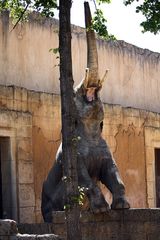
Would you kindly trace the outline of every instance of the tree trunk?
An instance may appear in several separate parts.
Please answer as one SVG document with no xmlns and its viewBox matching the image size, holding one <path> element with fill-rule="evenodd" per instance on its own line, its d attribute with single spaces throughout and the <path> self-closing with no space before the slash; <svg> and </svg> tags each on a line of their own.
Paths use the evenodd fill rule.
<svg viewBox="0 0 160 240">
<path fill-rule="evenodd" d="M 60 0 L 59 19 L 60 19 L 59 34 L 60 63 L 60 79 L 61 101 L 62 129 L 62 140 L 64 177 L 65 181 L 67 202 L 66 203 L 66 213 L 67 235 L 67 240 L 81 240 L 81 235 L 79 219 L 80 215 L 80 212 L 77 200 L 79 195 L 78 190 L 77 164 L 77 150 L 76 146 L 77 139 L 75 133 L 76 109 L 74 99 L 73 83 L 72 68 L 71 45 L 71 35 L 70 14 L 71 4 L 72 0 Z"/>
</svg>

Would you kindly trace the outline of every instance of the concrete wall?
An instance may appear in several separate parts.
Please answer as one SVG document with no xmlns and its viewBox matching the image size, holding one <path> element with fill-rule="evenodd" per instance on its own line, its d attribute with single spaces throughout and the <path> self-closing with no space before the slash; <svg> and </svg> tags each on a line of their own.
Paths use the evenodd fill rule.
<svg viewBox="0 0 160 240">
<path fill-rule="evenodd" d="M 80 219 L 82 235 L 82 240 L 136 240 L 159 240 L 160 238 L 159 232 L 160 216 L 160 209 L 132 209 L 130 210 L 120 211 L 116 211 L 110 210 L 103 214 L 94 214 L 87 212 L 82 212 Z M 54 212 L 53 224 L 47 224 L 46 223 L 40 224 L 20 224 L 17 226 L 16 222 L 12 220 L 0 220 L 0 239 L 3 240 L 53 240 L 66 240 L 66 223 L 65 216 L 64 212 Z"/>
<path fill-rule="evenodd" d="M 82 234 L 82 239 L 85 240 L 146 240 L 160 240 L 159 229 L 160 220 L 159 222 L 160 213 L 160 209 L 129 209 L 131 210 L 120 211 L 116 211 L 110 210 L 103 214 L 94 214 L 87 212 L 82 212 L 80 218 Z M 64 212 L 54 212 L 53 215 L 54 216 L 52 224 L 37 224 L 33 225 L 29 224 L 22 224 L 18 226 L 19 232 L 32 234 L 34 233 L 38 234 L 45 233 L 47 229 L 48 233 L 52 232 L 66 239 L 66 231 L 65 216 Z"/>
<path fill-rule="evenodd" d="M 13 24 L 9 23 L 7 18 L 3 16 L 0 20 L 0 84 L 9 85 L 14 85 L 27 88 L 31 90 L 41 91 L 59 94 L 59 68 L 54 66 L 57 65 L 59 60 L 56 59 L 56 55 L 49 52 L 49 48 L 58 48 L 58 22 L 50 19 L 46 20 L 41 18 L 36 15 L 32 15 L 29 22 L 19 24 L 15 30 L 11 31 Z M 99 39 L 97 43 L 98 47 L 99 63 L 100 76 L 102 76 L 108 67 L 110 70 L 108 78 L 105 83 L 102 92 L 102 98 L 105 103 L 120 104 L 126 107 L 134 107 L 151 111 L 160 112 L 160 83 L 159 79 L 160 71 L 160 54 L 145 49 L 141 49 L 130 44 L 121 41 L 111 42 L 113 41 L 106 42 Z M 74 79 L 76 83 L 80 82 L 84 74 L 86 65 L 86 41 L 84 28 L 73 26 L 72 31 L 72 45 L 73 69 Z"/>
<path fill-rule="evenodd" d="M 58 95 L 32 91 L 22 88 L 0 86 L 0 136 L 8 137 L 12 140 L 13 170 L 13 188 L 15 205 L 18 209 L 16 219 L 20 222 L 41 222 L 42 218 L 40 209 L 41 203 L 41 193 L 42 183 L 46 176 L 54 161 L 55 155 L 61 139 L 60 102 L 60 98 Z M 119 105 L 114 105 L 104 104 L 105 116 L 103 134 L 117 162 L 121 175 L 126 187 L 126 195 L 131 204 L 131 207 L 137 208 L 142 207 L 156 207 L 155 181 L 155 176 L 154 151 L 155 147 L 160 149 L 160 115 L 152 112 L 130 108 L 125 108 Z M 111 197 L 108 191 L 102 186 L 103 191 L 107 200 L 111 202 Z"/>
</svg>

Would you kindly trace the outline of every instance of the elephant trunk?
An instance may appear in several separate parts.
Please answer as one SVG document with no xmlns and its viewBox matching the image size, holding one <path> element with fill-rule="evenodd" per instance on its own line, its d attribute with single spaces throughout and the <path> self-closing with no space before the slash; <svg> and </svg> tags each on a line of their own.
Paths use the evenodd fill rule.
<svg viewBox="0 0 160 240">
<path fill-rule="evenodd" d="M 88 87 L 95 86 L 97 86 L 99 80 L 98 71 L 98 57 L 96 43 L 96 39 L 94 30 L 91 29 L 92 19 L 89 4 L 88 2 L 84 2 L 85 16 L 86 33 L 87 41 L 87 67 L 89 70 L 89 76 L 87 84 Z"/>
</svg>

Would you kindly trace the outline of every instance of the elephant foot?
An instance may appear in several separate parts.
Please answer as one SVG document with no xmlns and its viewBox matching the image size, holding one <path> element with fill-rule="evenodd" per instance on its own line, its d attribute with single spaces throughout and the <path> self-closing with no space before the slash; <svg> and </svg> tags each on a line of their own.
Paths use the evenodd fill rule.
<svg viewBox="0 0 160 240">
<path fill-rule="evenodd" d="M 105 200 L 103 197 L 100 199 L 94 199 L 94 202 L 93 199 L 90 203 L 90 209 L 93 213 L 98 214 L 96 213 L 101 213 L 105 212 L 109 209 L 109 205 Z"/>
<path fill-rule="evenodd" d="M 102 206 L 98 208 L 91 208 L 91 211 L 96 214 L 101 213 L 102 213 L 106 212 L 109 208 L 109 206 Z"/>
<path fill-rule="evenodd" d="M 44 218 L 44 222 L 48 223 L 52 223 L 52 211 L 50 212 L 45 214 L 43 218 Z"/>
<path fill-rule="evenodd" d="M 128 202 L 125 197 L 120 197 L 113 199 L 113 201 L 111 205 L 111 209 L 129 209 L 130 208 L 130 204 Z"/>
</svg>

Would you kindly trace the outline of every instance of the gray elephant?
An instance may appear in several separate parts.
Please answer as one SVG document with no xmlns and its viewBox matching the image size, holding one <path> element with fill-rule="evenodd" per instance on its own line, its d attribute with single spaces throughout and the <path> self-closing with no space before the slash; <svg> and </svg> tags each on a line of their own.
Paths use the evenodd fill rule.
<svg viewBox="0 0 160 240">
<path fill-rule="evenodd" d="M 76 134 L 79 140 L 77 144 L 77 161 L 78 183 L 79 186 L 85 188 L 85 193 L 89 201 L 89 209 L 95 213 L 104 212 L 109 208 L 109 206 L 96 182 L 100 181 L 109 189 L 112 194 L 113 200 L 111 207 L 113 209 L 126 209 L 131 208 L 125 196 L 125 188 L 119 174 L 117 166 L 113 158 L 105 140 L 102 137 L 102 131 L 104 115 L 103 106 L 99 94 L 102 87 L 102 84 L 106 76 L 107 70 L 102 80 L 99 79 L 98 70 L 98 60 L 95 35 L 93 30 L 86 31 L 87 38 L 88 56 L 88 60 L 85 78 L 75 90 L 75 102 L 77 111 L 76 126 Z M 52 211 L 60 211 L 64 209 L 65 201 L 64 186 L 62 164 L 62 145 L 60 145 L 56 156 L 56 160 L 47 177 L 43 184 L 42 195 L 42 203 L 41 208 L 44 221 L 48 222 L 52 222 Z M 91 23 L 91 16 L 88 3 L 85 3 L 86 29 Z"/>
</svg>

